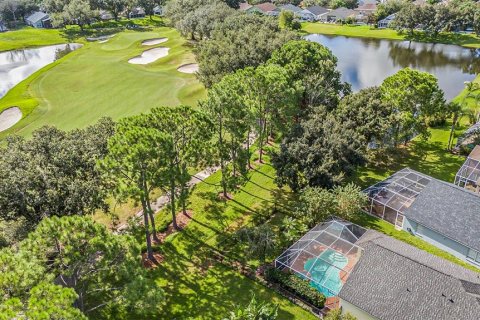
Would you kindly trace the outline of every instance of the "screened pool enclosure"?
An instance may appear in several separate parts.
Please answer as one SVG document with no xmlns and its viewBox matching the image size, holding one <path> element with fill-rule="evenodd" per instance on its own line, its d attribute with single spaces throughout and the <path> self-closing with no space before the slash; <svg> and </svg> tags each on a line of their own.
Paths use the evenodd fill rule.
<svg viewBox="0 0 480 320">
<path fill-rule="evenodd" d="M 408 168 L 406 168 L 397 172 L 385 180 L 378 183 L 364 190 L 368 197 L 369 203 L 365 209 L 369 213 L 385 220 L 393 224 L 398 228 L 403 228 L 404 213 L 412 204 L 417 197 L 431 180 L 431 178 Z"/>
<path fill-rule="evenodd" d="M 473 192 L 480 193 L 480 146 L 476 146 L 472 151 L 456 175 L 454 183 L 457 185 Z"/>
<path fill-rule="evenodd" d="M 316 226 L 308 232 L 300 239 L 278 257 L 275 261 L 275 267 L 281 270 L 289 270 L 301 277 L 310 280 L 311 285 L 321 292 L 327 297 L 332 297 L 337 295 L 348 278 L 353 268 L 361 256 L 362 250 L 359 246 L 355 245 L 358 240 L 366 231 L 364 228 L 343 220 L 334 218 Z"/>
</svg>

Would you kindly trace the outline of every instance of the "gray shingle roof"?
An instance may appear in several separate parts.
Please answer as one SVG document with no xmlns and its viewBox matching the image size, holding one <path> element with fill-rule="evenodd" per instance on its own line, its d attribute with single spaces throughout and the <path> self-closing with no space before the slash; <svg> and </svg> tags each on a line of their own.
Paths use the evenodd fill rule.
<svg viewBox="0 0 480 320">
<path fill-rule="evenodd" d="M 320 6 L 311 6 L 305 9 L 307 10 L 313 14 L 317 16 L 324 13 L 328 12 L 328 9 Z"/>
<path fill-rule="evenodd" d="M 480 274 L 462 268 L 414 247 L 374 231 L 368 231 L 357 244 L 363 246 L 365 250 L 339 294 L 341 298 L 353 304 L 374 317 L 383 320 L 410 320 L 425 319 L 448 320 L 452 319 L 461 320 L 474 320 L 480 318 L 480 303 L 475 293 L 480 285 Z M 459 278 L 466 278 L 471 281 L 467 281 Z"/>
<path fill-rule="evenodd" d="M 289 11 L 295 12 L 294 13 L 302 11 L 302 9 L 301 8 L 291 4 L 285 4 L 287 5 L 280 6 L 281 11 L 282 10 Z"/>
<path fill-rule="evenodd" d="M 47 14 L 43 12 L 37 11 L 39 12 L 36 12 L 26 18 L 27 20 L 33 22 L 31 23 L 35 23 L 39 21 L 42 21 L 49 18 L 48 14 Z"/>
<path fill-rule="evenodd" d="M 474 249 L 480 250 L 480 196 L 460 187 L 433 178 L 417 197 L 413 203 L 404 213 L 407 218 L 416 222 L 445 236 Z"/>
</svg>

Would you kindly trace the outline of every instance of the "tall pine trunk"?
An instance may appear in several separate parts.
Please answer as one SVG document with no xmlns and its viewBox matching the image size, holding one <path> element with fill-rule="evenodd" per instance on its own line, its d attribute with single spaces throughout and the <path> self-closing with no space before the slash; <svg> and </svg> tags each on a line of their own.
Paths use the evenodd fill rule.
<svg viewBox="0 0 480 320">
<path fill-rule="evenodd" d="M 152 245 L 150 236 L 149 227 L 149 220 L 147 212 L 147 208 L 146 203 L 144 199 L 142 199 L 143 214 L 145 231 L 146 240 L 147 248 L 147 256 L 149 260 L 154 261 L 155 261 L 155 259 L 153 255 Z"/>
<path fill-rule="evenodd" d="M 176 214 L 175 195 L 175 183 L 174 178 L 171 178 L 170 185 L 170 199 L 172 219 L 172 223 L 175 230 L 179 230 L 178 225 L 176 219 Z"/>
</svg>

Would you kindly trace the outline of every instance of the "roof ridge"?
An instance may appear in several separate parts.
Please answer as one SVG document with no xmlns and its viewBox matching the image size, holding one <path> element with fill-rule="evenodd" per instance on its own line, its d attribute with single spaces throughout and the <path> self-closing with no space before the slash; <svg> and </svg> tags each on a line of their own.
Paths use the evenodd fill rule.
<svg viewBox="0 0 480 320">
<path fill-rule="evenodd" d="M 452 278 L 458 281 L 464 281 L 473 283 L 475 283 L 470 281 L 464 280 L 436 269 L 421 262 L 409 257 L 402 254 L 384 246 L 382 244 L 375 242 L 371 241 L 374 240 L 374 239 L 371 240 L 366 242 L 371 242 L 375 245 L 393 253 L 397 255 L 407 259 L 413 262 L 439 273 Z M 410 244 L 406 243 L 401 243 L 410 246 L 416 250 L 420 250 L 423 253 L 425 253 L 439 259 L 443 260 L 445 263 L 453 265 L 455 267 L 461 268 L 467 271 L 471 270 L 466 269 L 459 265 L 458 266 L 447 260 L 443 259 L 428 252 L 412 246 Z M 479 274 L 477 275 L 476 275 L 479 281 L 480 281 L 480 274 Z M 379 238 L 374 238 L 379 239 L 383 237 L 377 237 Z M 395 239 L 393 240 L 400 241 L 396 239 Z M 474 274 L 473 271 L 471 271 Z M 463 289 L 463 284 L 462 287 Z"/>
</svg>

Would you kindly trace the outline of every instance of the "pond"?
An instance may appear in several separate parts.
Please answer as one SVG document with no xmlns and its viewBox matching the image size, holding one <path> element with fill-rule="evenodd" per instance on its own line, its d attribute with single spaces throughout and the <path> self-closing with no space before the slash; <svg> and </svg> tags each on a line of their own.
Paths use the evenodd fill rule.
<svg viewBox="0 0 480 320">
<path fill-rule="evenodd" d="M 444 91 L 446 99 L 450 100 L 459 94 L 465 85 L 464 81 L 472 81 L 480 70 L 480 50 L 463 48 L 459 46 L 411 42 L 360 38 L 352 38 L 341 36 L 329 36 L 313 34 L 306 36 L 308 40 L 317 42 L 329 48 L 338 59 L 338 68 L 342 74 L 342 80 L 350 83 L 354 92 L 367 87 L 380 85 L 386 77 L 392 75 L 402 68 L 409 67 L 430 73 L 438 77 L 439 85 Z"/>
<path fill-rule="evenodd" d="M 74 43 L 69 44 L 55 45 L 37 48 L 29 49 L 0 52 L 0 98 L 4 96 L 9 90 L 32 74 L 38 70 L 60 58 L 71 51 L 78 49 L 82 45 Z"/>
</svg>

